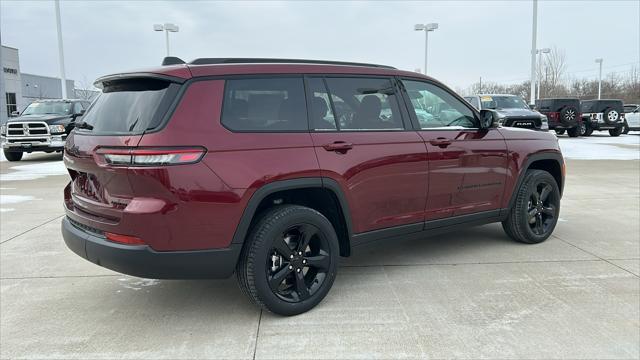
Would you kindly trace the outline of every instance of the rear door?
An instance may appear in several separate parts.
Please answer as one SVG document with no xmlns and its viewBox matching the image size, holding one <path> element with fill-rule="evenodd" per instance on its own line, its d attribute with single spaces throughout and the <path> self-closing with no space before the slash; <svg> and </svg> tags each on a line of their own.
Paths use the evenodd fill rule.
<svg viewBox="0 0 640 360">
<path fill-rule="evenodd" d="M 402 83 L 405 90 L 405 101 L 420 135 L 426 143 L 429 167 L 426 219 L 431 220 L 499 209 L 506 179 L 507 157 L 506 141 L 497 129 L 479 129 L 477 115 L 463 100 L 436 84 L 428 82 L 403 78 Z"/>
<path fill-rule="evenodd" d="M 392 77 L 308 77 L 307 82 L 310 121 L 314 146 L 323 176 L 331 178 L 339 183 L 347 198 L 355 234 L 403 225 L 414 224 L 417 229 L 422 229 L 426 199 L 427 164 L 425 144 L 420 137 L 410 126 L 399 105 L 398 87 Z"/>
</svg>

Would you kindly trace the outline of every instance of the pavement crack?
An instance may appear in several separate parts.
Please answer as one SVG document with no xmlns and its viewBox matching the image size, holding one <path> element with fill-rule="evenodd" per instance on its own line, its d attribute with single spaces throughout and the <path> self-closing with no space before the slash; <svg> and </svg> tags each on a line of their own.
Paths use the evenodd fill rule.
<svg viewBox="0 0 640 360">
<path fill-rule="evenodd" d="M 3 244 L 11 240 L 21 236 L 31 231 L 41 227 L 57 219 L 59 219 L 65 216 L 64 214 L 62 215 L 56 216 L 56 217 L 46 221 L 45 222 L 34 227 L 24 231 L 10 238 L 0 242 L 0 244 Z"/>
<path fill-rule="evenodd" d="M 607 259 L 597 255 L 597 254 L 593 253 L 582 248 L 558 236 L 554 234 L 552 236 L 564 242 L 569 245 L 574 247 L 588 254 L 597 258 L 601 261 L 603 261 L 630 274 L 637 278 L 640 278 L 638 275 L 612 262 Z"/>
<path fill-rule="evenodd" d="M 260 311 L 257 329 L 256 332 L 256 336 L 253 353 L 253 360 L 257 359 L 256 358 L 256 355 L 258 343 L 259 332 L 261 323 L 261 319 L 263 314 L 263 310 L 261 309 Z"/>
</svg>

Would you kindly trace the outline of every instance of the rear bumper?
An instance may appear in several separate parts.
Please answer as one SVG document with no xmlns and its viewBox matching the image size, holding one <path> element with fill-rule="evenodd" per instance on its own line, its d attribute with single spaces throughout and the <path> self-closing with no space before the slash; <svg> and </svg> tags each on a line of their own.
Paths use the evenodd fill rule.
<svg viewBox="0 0 640 360">
<path fill-rule="evenodd" d="M 242 244 L 232 244 L 228 248 L 208 250 L 186 251 L 168 251 L 158 252 L 147 246 L 134 246 L 122 245 L 108 241 L 105 238 L 74 226 L 66 216 L 62 221 L 62 234 L 67 247 L 78 255 L 98 265 L 121 273 L 144 278 L 163 279 L 199 279 L 226 278 L 232 275 L 242 247 Z"/>
</svg>

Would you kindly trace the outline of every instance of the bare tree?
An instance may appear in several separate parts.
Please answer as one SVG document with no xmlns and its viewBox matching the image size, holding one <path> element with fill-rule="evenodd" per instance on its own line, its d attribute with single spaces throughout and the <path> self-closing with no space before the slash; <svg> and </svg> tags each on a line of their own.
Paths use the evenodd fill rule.
<svg viewBox="0 0 640 360">
<path fill-rule="evenodd" d="M 78 81 L 78 85 L 74 90 L 75 97 L 82 99 L 91 101 L 99 94 L 99 90 L 93 86 L 93 84 L 88 81 L 86 76 L 83 76 L 82 81 Z"/>
</svg>

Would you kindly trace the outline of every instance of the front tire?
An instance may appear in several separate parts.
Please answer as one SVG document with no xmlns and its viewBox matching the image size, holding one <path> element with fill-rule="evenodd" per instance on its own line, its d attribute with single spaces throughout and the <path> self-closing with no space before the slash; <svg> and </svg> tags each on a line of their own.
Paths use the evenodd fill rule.
<svg viewBox="0 0 640 360">
<path fill-rule="evenodd" d="M 565 130 L 563 129 L 556 129 L 555 131 L 557 135 L 563 135 L 565 132 Z"/>
<path fill-rule="evenodd" d="M 572 128 L 571 128 L 567 130 L 568 136 L 574 138 L 580 136 L 580 133 L 581 131 L 579 126 L 577 126 Z"/>
<path fill-rule="evenodd" d="M 615 137 L 617 137 L 621 135 L 623 131 L 623 126 L 621 126 L 614 129 L 610 129 L 609 132 L 610 136 Z"/>
<path fill-rule="evenodd" d="M 594 130 L 592 126 L 588 123 L 585 123 L 584 126 L 585 126 L 584 131 L 585 132 L 581 135 L 584 136 L 588 136 L 592 135 L 592 134 Z"/>
<path fill-rule="evenodd" d="M 531 244 L 539 243 L 545 241 L 552 233 L 557 223 L 560 207 L 560 194 L 558 185 L 551 174 L 543 170 L 527 170 L 525 177 L 520 187 L 515 195 L 516 197 L 515 203 L 512 207 L 506 220 L 502 222 L 503 230 L 513 239 L 520 242 Z"/>
<path fill-rule="evenodd" d="M 265 212 L 253 228 L 250 235 L 246 240 L 236 271 L 238 282 L 244 293 L 257 305 L 276 314 L 288 316 L 304 313 L 317 305 L 326 296 L 336 277 L 339 252 L 339 245 L 336 233 L 330 221 L 316 210 L 296 205 L 285 205 L 273 208 Z"/>
<path fill-rule="evenodd" d="M 623 130 L 622 133 L 624 134 L 628 134 L 630 130 L 627 122 L 625 121 L 623 126 Z"/>
<path fill-rule="evenodd" d="M 13 162 L 19 161 L 21 160 L 23 156 L 23 152 L 9 152 L 5 150 L 4 151 L 4 155 L 8 161 Z"/>
</svg>

